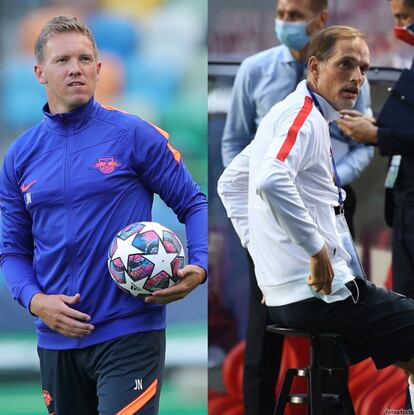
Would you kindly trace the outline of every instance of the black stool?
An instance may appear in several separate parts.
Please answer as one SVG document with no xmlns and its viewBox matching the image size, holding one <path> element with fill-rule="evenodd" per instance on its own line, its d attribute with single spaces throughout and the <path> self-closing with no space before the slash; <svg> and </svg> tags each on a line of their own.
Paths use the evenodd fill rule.
<svg viewBox="0 0 414 415">
<path fill-rule="evenodd" d="M 274 411 L 274 415 L 283 415 L 286 404 L 289 403 L 297 404 L 302 403 L 308 405 L 308 415 L 322 415 L 322 402 L 331 399 L 341 403 L 346 415 L 355 415 L 346 380 L 342 368 L 331 368 L 320 366 L 319 341 L 322 338 L 330 338 L 341 337 L 337 334 L 331 333 L 311 333 L 307 331 L 299 329 L 283 328 L 276 325 L 269 325 L 266 329 L 270 332 L 286 336 L 298 336 L 310 338 L 310 363 L 308 367 L 304 368 L 293 368 L 287 369 L 279 397 Z M 308 394 L 290 394 L 293 381 L 296 376 L 304 377 L 308 378 Z M 323 393 L 322 388 L 322 375 L 333 376 L 338 394 L 333 394 Z"/>
</svg>

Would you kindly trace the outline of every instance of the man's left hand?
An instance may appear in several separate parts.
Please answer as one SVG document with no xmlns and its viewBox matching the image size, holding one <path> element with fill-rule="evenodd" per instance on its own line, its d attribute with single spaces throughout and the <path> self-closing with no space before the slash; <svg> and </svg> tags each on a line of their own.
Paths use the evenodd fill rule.
<svg viewBox="0 0 414 415">
<path fill-rule="evenodd" d="M 178 271 L 178 275 L 181 280 L 174 286 L 156 291 L 145 298 L 145 303 L 158 304 L 165 304 L 182 299 L 186 296 L 205 280 L 206 274 L 204 269 L 195 265 L 188 265 Z"/>
</svg>

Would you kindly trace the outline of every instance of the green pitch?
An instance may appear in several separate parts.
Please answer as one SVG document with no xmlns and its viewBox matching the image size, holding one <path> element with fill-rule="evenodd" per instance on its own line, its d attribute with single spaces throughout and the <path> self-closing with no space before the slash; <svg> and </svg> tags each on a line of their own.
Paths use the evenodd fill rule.
<svg viewBox="0 0 414 415">
<path fill-rule="evenodd" d="M 160 415 L 207 415 L 207 391 L 204 391 L 203 378 L 206 386 L 206 375 L 201 375 L 203 379 L 198 384 L 186 368 L 179 365 L 175 369 L 171 368 L 167 371 L 161 394 L 160 407 Z M 43 400 L 40 383 L 35 374 L 30 377 L 11 377 L 12 371 L 0 368 L 0 415 L 48 415 Z M 186 350 L 186 355 L 196 347 L 206 347 L 206 329 L 205 325 L 194 324 L 196 325 L 177 325 L 167 329 L 167 349 Z M 21 344 L 28 343 L 28 350 L 35 350 L 36 345 L 34 335 L 7 335 L 3 333 L 0 337 L 0 344 L 11 340 Z M 6 354 L 10 357 L 13 352 L 13 347 L 10 347 Z"/>
</svg>

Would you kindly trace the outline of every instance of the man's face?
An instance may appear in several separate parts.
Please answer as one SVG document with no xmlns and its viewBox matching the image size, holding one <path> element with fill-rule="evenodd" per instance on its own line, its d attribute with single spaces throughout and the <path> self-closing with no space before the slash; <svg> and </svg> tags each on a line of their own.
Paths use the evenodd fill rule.
<svg viewBox="0 0 414 415">
<path fill-rule="evenodd" d="M 352 108 L 355 103 L 361 87 L 365 79 L 369 66 L 370 58 L 368 46 L 363 39 L 358 38 L 354 39 L 342 39 L 338 40 L 335 46 L 334 51 L 330 58 L 322 62 L 317 60 L 314 56 L 309 59 L 309 70 L 314 80 L 315 92 L 325 98 L 336 110 L 348 109 Z"/>
<path fill-rule="evenodd" d="M 414 8 L 409 7 L 404 4 L 404 0 L 390 0 L 389 4 L 390 4 L 391 11 L 394 17 L 395 17 L 396 25 L 402 27 L 407 26 L 414 22 Z"/>
<path fill-rule="evenodd" d="M 312 0 L 280 0 L 277 2 L 276 15 L 277 19 L 284 21 L 294 22 L 303 21 L 309 22 L 307 27 L 307 31 L 309 35 L 313 34 L 315 30 L 323 28 L 325 20 L 321 20 L 321 14 L 314 12 L 311 8 L 310 4 Z M 327 11 L 323 11 L 323 19 Z"/>
<path fill-rule="evenodd" d="M 44 48 L 44 58 L 43 62 L 35 65 L 35 73 L 38 80 L 45 85 L 48 97 L 49 108 L 52 113 L 61 113 L 73 111 L 80 106 L 87 103 L 94 93 L 99 75 L 101 63 L 96 61 L 92 44 L 88 37 L 78 32 L 69 32 L 65 33 L 58 33 L 51 35 Z"/>
</svg>

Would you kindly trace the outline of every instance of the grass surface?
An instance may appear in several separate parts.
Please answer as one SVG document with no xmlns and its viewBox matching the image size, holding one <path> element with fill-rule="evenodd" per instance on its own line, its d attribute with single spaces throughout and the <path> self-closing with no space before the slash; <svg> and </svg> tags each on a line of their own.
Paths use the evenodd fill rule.
<svg viewBox="0 0 414 415">
<path fill-rule="evenodd" d="M 164 381 L 161 396 L 159 415 L 207 415 L 207 392 L 199 387 L 204 383 L 201 378 L 201 383 L 191 378 L 191 368 L 170 369 L 169 374 Z M 40 382 L 34 377 L 27 378 L 23 377 L 19 378 L 7 376 L 7 373 L 13 373 L 13 370 L 3 368 L 0 380 L 0 415 L 47 415 L 47 411 L 43 400 Z M 173 348 L 174 342 L 178 340 L 191 343 L 191 339 L 201 339 L 201 343 L 207 343 L 206 336 L 206 329 L 203 325 L 196 324 L 192 325 L 172 325 L 167 330 L 167 349 L 169 344 Z M 17 346 L 25 345 L 26 350 L 34 351 L 36 347 L 36 341 L 33 334 L 2 333 L 0 337 L 0 346 L 6 344 L 11 345 L 7 350 L 2 350 L 4 357 L 8 356 L 8 361 L 13 353 L 17 353 L 20 361 L 23 357 Z"/>
</svg>

